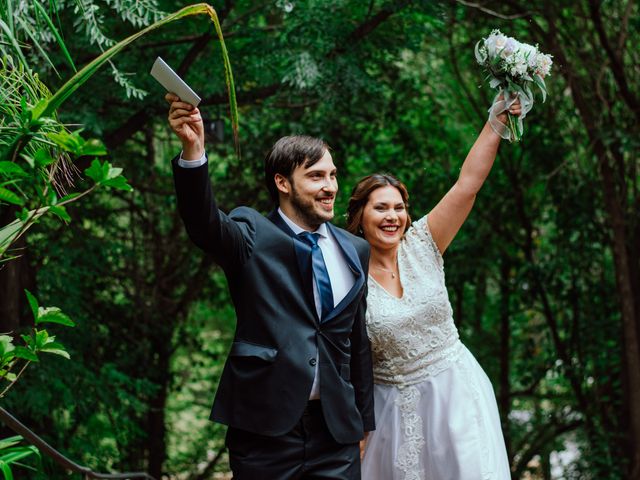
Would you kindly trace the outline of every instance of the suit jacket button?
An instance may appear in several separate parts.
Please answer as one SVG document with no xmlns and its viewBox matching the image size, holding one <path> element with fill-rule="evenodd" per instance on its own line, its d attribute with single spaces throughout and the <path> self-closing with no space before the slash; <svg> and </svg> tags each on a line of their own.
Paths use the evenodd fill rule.
<svg viewBox="0 0 640 480">
<path fill-rule="evenodd" d="M 317 362 L 318 361 L 314 358 L 311 358 L 309 361 L 309 365 L 313 366 L 314 367 L 316 366 Z"/>
</svg>

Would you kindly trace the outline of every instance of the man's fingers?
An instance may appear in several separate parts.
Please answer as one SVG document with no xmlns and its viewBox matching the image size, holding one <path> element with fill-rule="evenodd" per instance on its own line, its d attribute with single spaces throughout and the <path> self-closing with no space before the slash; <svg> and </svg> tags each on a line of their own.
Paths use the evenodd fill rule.
<svg viewBox="0 0 640 480">
<path fill-rule="evenodd" d="M 179 109 L 191 112 L 192 111 L 197 110 L 197 108 L 192 105 L 188 103 L 177 101 L 170 103 L 170 111 Z"/>
<path fill-rule="evenodd" d="M 168 114 L 169 118 L 188 117 L 200 117 L 201 115 L 199 109 L 189 110 L 181 108 L 170 108 Z"/>
<path fill-rule="evenodd" d="M 179 109 L 170 109 L 169 114 L 169 119 L 176 118 L 184 117 L 188 117 L 193 118 L 200 117 L 200 113 L 198 109 L 193 110 L 191 111 L 183 109 L 177 108 Z"/>
<path fill-rule="evenodd" d="M 199 118 L 183 117 L 180 117 L 176 118 L 170 118 L 169 121 L 170 125 L 175 128 L 182 126 L 186 124 L 194 124 L 201 123 L 203 119 Z"/>
<path fill-rule="evenodd" d="M 182 105 L 187 106 L 190 108 L 194 108 L 194 106 L 188 103 L 181 101 L 179 97 L 175 94 L 170 92 L 166 94 L 165 95 L 165 100 L 169 103 L 179 103 Z"/>
</svg>

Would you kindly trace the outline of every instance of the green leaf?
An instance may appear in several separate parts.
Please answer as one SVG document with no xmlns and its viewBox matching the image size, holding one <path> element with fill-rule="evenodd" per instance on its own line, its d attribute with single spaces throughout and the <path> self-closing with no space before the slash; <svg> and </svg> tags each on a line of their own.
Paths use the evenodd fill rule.
<svg viewBox="0 0 640 480">
<path fill-rule="evenodd" d="M 20 436 L 11 436 L 13 437 L 9 437 L 2 439 L 0 439 L 0 450 L 3 450 L 13 446 L 21 442 L 23 438 Z"/>
<path fill-rule="evenodd" d="M 121 174 L 123 170 L 122 168 L 111 167 L 109 164 L 109 170 L 106 178 L 109 180 L 109 179 L 113 179 L 121 175 Z"/>
<path fill-rule="evenodd" d="M 21 121 L 22 119 L 24 125 L 27 125 L 32 120 L 33 116 L 32 112 L 29 110 L 26 97 L 22 96 L 20 101 L 21 107 Z"/>
<path fill-rule="evenodd" d="M 484 65 L 485 60 L 488 59 L 486 53 L 483 60 L 483 56 L 480 51 L 481 45 L 482 42 L 483 44 L 483 40 L 481 40 L 476 43 L 474 51 L 476 60 L 478 64 L 483 65 Z"/>
<path fill-rule="evenodd" d="M 533 80 L 534 82 L 539 88 L 541 90 L 543 103 L 546 101 L 547 93 L 547 91 L 545 83 L 542 77 L 538 75 L 534 75 Z"/>
<path fill-rule="evenodd" d="M 133 191 L 133 189 L 127 182 L 126 178 L 121 176 L 113 179 L 102 182 L 103 185 L 122 190 L 127 191 Z"/>
<path fill-rule="evenodd" d="M 0 28 L 5 34 L 3 39 L 5 38 L 9 40 L 10 44 L 13 48 L 12 50 L 14 55 L 20 58 L 20 63 L 24 65 L 28 65 L 28 63 L 22 52 L 22 50 L 15 36 L 13 35 L 12 28 L 1 19 L 0 20 Z"/>
<path fill-rule="evenodd" d="M 53 341 L 49 336 L 48 332 L 45 330 L 36 330 L 35 333 L 35 350 L 39 350 L 43 347 L 49 343 Z"/>
<path fill-rule="evenodd" d="M 101 183 L 105 178 L 105 174 L 103 171 L 101 163 L 96 159 L 94 159 L 89 167 L 84 171 L 85 175 L 94 180 L 95 183 Z"/>
<path fill-rule="evenodd" d="M 36 322 L 38 318 L 39 306 L 38 302 L 36 298 L 29 290 L 25 289 L 24 290 L 24 291 L 27 297 L 33 316 L 33 317 Z"/>
<path fill-rule="evenodd" d="M 54 72 L 60 77 L 60 75 L 55 66 L 53 62 L 49 57 L 44 49 L 41 44 L 42 42 L 35 35 L 32 29 L 28 23 L 23 20 L 21 16 L 17 16 L 16 19 L 19 24 L 20 30 L 26 34 L 30 38 L 32 47 L 33 48 L 37 49 L 40 54 L 51 66 Z"/>
<path fill-rule="evenodd" d="M 527 84 L 524 89 L 526 94 L 529 98 L 529 99 L 533 100 L 534 96 L 532 91 L 531 90 L 530 84 Z"/>
<path fill-rule="evenodd" d="M 0 458 L 0 471 L 2 471 L 5 480 L 13 480 L 13 477 L 11 469 L 9 465 L 4 461 Z"/>
<path fill-rule="evenodd" d="M 74 154 L 74 155 L 78 155 L 84 141 L 80 136 L 79 132 L 70 132 L 65 130 L 61 130 L 57 132 L 51 132 L 47 134 L 47 137 L 55 143 L 59 147 L 64 150 Z"/>
<path fill-rule="evenodd" d="M 72 68 L 75 73 L 77 70 L 73 61 L 60 34 L 54 25 L 51 19 L 47 14 L 44 8 L 37 0 L 33 2 L 34 7 L 39 10 L 40 14 L 45 20 L 51 32 L 56 39 L 59 46 L 62 51 L 65 58 L 68 62 Z"/>
<path fill-rule="evenodd" d="M 32 169 L 35 168 L 35 161 L 32 156 L 28 155 L 23 152 L 20 156 L 21 156 L 21 158 L 25 160 Z"/>
<path fill-rule="evenodd" d="M 4 174 L 8 176 L 21 177 L 28 176 L 28 173 L 24 171 L 24 169 L 17 164 L 13 162 L 7 161 L 0 161 L 0 174 Z"/>
<path fill-rule="evenodd" d="M 34 224 L 41 215 L 48 211 L 49 207 L 43 207 L 36 210 L 28 211 L 24 209 L 18 214 L 22 217 L 0 228 L 0 259 L 14 241 L 23 233 Z"/>
<path fill-rule="evenodd" d="M 22 207 L 22 209 L 18 212 L 16 214 L 16 218 L 22 222 L 26 222 L 30 216 L 31 212 L 34 212 Z"/>
<path fill-rule="evenodd" d="M 85 174 L 99 184 L 118 189 L 128 191 L 133 191 L 132 187 L 128 184 L 126 178 L 121 175 L 123 170 L 122 168 L 112 167 L 110 163 L 105 161 L 106 162 L 101 163 L 95 158 L 90 167 L 85 170 Z"/>
<path fill-rule="evenodd" d="M 20 358 L 29 361 L 38 362 L 38 358 L 36 353 L 26 347 L 18 346 L 15 349 L 15 356 L 16 358 Z"/>
<path fill-rule="evenodd" d="M 6 462 L 8 464 L 14 463 L 24 458 L 34 455 L 40 455 L 36 447 L 30 445 L 26 446 L 11 447 L 4 453 L 0 457 L 0 461 Z"/>
<path fill-rule="evenodd" d="M 490 88 L 496 88 L 500 86 L 503 82 L 495 77 L 491 77 L 489 84 Z"/>
<path fill-rule="evenodd" d="M 63 206 L 51 206 L 50 208 L 50 212 L 62 219 L 63 221 L 68 222 L 66 223 L 71 222 L 71 218 L 67 212 L 66 208 Z"/>
<path fill-rule="evenodd" d="M 69 354 L 64 347 L 64 346 L 56 342 L 54 342 L 40 349 L 41 352 L 46 353 L 58 355 L 63 357 L 67 359 L 71 359 Z"/>
<path fill-rule="evenodd" d="M 57 159 L 53 158 L 48 150 L 44 148 L 40 148 L 34 155 L 35 164 L 36 168 L 41 168 L 49 165 L 55 162 Z"/>
<path fill-rule="evenodd" d="M 38 325 L 44 323 L 53 323 L 60 324 L 65 326 L 74 327 L 75 323 L 65 314 L 57 307 L 48 307 L 46 308 L 40 307 L 38 312 L 38 316 L 35 322 L 37 326 Z"/>
<path fill-rule="evenodd" d="M 0 357 L 4 357 L 5 355 L 14 351 L 15 347 L 13 343 L 13 338 L 8 335 L 0 335 Z"/>
<path fill-rule="evenodd" d="M 0 187 L 0 204 L 1 202 L 22 206 L 24 205 L 24 200 L 18 196 L 13 192 L 3 187 Z"/>
<path fill-rule="evenodd" d="M 100 140 L 96 139 L 85 140 L 81 135 L 81 130 L 70 132 L 66 130 L 60 130 L 60 131 L 47 134 L 47 137 L 56 143 L 61 148 L 72 153 L 76 156 L 102 156 L 107 154 L 106 148 Z"/>
<path fill-rule="evenodd" d="M 82 194 L 78 193 L 71 193 L 61 198 L 58 203 L 60 203 L 68 201 L 76 198 L 80 196 Z"/>
<path fill-rule="evenodd" d="M 107 149 L 101 141 L 97 139 L 92 139 L 85 141 L 81 147 L 79 155 L 84 156 L 103 156 L 108 154 Z"/>
</svg>

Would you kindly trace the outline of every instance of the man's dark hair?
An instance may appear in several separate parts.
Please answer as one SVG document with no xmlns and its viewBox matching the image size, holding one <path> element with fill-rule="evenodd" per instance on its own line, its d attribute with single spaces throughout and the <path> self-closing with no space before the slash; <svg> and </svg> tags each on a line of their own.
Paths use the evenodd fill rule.
<svg viewBox="0 0 640 480">
<path fill-rule="evenodd" d="M 272 198 L 276 205 L 279 205 L 278 189 L 277 189 L 274 178 L 275 174 L 279 174 L 289 179 L 294 169 L 303 164 L 305 168 L 309 168 L 319 161 L 329 147 L 323 140 L 304 135 L 297 135 L 281 137 L 272 147 L 266 157 L 264 163 L 265 183 Z"/>
</svg>

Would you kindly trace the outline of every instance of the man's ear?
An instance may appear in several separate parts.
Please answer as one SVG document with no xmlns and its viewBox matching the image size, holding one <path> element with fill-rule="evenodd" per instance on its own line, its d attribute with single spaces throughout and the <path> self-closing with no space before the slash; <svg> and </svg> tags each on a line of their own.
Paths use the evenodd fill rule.
<svg viewBox="0 0 640 480">
<path fill-rule="evenodd" d="M 284 176 L 280 174 L 275 174 L 274 179 L 274 180 L 276 187 L 281 194 L 285 194 L 287 195 L 290 193 L 291 189 L 291 185 L 288 179 Z"/>
</svg>

